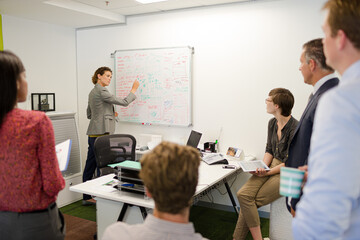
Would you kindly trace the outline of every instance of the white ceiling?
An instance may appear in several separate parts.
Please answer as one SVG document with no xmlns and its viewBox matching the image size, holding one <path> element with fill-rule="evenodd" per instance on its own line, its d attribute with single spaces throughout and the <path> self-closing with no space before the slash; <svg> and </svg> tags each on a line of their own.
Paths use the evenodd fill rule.
<svg viewBox="0 0 360 240">
<path fill-rule="evenodd" d="M 76 11 L 58 7 L 53 5 L 45 4 L 45 0 L 0 0 L 0 14 L 7 15 L 55 24 L 77 28 L 88 27 L 120 23 L 113 20 Z M 85 4 L 84 7 L 90 6 L 98 9 L 101 11 L 108 11 L 123 16 L 127 16 L 168 11 L 173 10 L 197 7 L 203 7 L 212 5 L 225 4 L 237 2 L 252 1 L 255 0 L 170 0 L 162 2 L 147 4 L 142 4 L 134 0 L 63 0 L 61 1 L 79 4 Z"/>
</svg>

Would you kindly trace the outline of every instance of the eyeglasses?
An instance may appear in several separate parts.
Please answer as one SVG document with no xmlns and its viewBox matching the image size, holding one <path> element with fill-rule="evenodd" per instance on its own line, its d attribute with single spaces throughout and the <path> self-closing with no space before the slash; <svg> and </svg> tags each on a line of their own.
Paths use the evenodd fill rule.
<svg viewBox="0 0 360 240">
<path fill-rule="evenodd" d="M 266 98 L 265 101 L 265 103 L 269 102 L 273 102 L 273 100 L 269 98 Z"/>
</svg>

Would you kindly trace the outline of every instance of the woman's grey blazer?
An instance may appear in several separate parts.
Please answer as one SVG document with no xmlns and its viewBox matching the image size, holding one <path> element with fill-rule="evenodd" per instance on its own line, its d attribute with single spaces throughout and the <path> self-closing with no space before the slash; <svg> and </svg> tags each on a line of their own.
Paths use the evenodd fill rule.
<svg viewBox="0 0 360 240">
<path fill-rule="evenodd" d="M 96 84 L 92 90 L 89 94 L 87 112 L 87 117 L 90 121 L 87 131 L 87 135 L 101 135 L 107 133 L 113 134 L 115 130 L 115 114 L 113 104 L 123 106 L 127 106 L 137 98 L 131 91 L 128 96 L 123 99 L 114 97 L 106 88 L 101 86 L 100 84 Z"/>
</svg>

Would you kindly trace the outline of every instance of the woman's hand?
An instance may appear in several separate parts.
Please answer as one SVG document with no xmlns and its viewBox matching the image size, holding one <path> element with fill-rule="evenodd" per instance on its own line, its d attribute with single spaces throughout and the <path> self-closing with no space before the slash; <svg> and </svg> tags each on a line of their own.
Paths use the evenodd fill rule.
<svg viewBox="0 0 360 240">
<path fill-rule="evenodd" d="M 134 93 L 136 92 L 138 88 L 140 83 L 139 82 L 138 80 L 135 80 L 133 83 L 132 87 L 131 92 Z"/>
<path fill-rule="evenodd" d="M 264 177 L 268 175 L 266 170 L 263 168 L 257 168 L 255 172 L 249 172 L 253 175 L 255 175 L 259 177 Z"/>
</svg>

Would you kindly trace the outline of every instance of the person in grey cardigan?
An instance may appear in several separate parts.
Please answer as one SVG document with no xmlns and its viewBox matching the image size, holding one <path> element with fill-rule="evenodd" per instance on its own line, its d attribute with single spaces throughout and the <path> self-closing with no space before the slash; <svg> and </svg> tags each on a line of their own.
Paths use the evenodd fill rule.
<svg viewBox="0 0 360 240">
<path fill-rule="evenodd" d="M 93 179 L 92 178 L 96 168 L 96 163 L 94 151 L 94 145 L 96 138 L 105 135 L 114 133 L 115 129 L 115 118 L 117 114 L 114 110 L 114 104 L 116 105 L 127 106 L 136 99 L 135 93 L 140 83 L 135 79 L 130 92 L 124 99 L 118 98 L 111 94 L 106 88 L 110 83 L 112 76 L 112 70 L 107 67 L 100 67 L 95 72 L 92 78 L 92 81 L 95 86 L 94 87 L 89 94 L 87 112 L 87 117 L 90 121 L 87 131 L 88 139 L 88 151 L 87 158 L 83 174 L 83 182 Z M 83 205 L 88 205 L 92 203 L 85 201 L 91 199 L 91 196 L 84 194 L 83 197 Z M 97 175 L 99 175 L 98 171 Z"/>
</svg>

